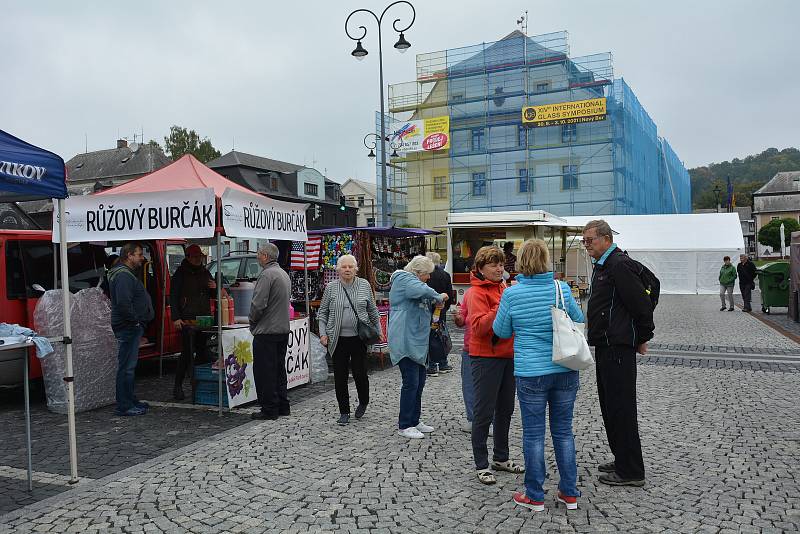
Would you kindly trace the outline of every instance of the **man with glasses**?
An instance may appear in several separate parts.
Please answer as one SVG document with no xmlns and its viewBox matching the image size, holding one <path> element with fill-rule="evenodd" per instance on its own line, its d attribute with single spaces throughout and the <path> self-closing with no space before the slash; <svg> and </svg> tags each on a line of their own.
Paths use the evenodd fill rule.
<svg viewBox="0 0 800 534">
<path fill-rule="evenodd" d="M 644 486 L 645 474 L 637 418 L 636 383 L 636 353 L 646 354 L 648 342 L 654 335 L 653 305 L 640 277 L 642 266 L 629 258 L 613 241 L 613 232 L 605 220 L 594 220 L 587 223 L 583 231 L 583 243 L 594 264 L 587 312 L 588 344 L 595 346 L 596 370 L 599 402 L 610 448 L 614 456 L 614 461 L 602 464 L 598 468 L 603 474 L 598 478 L 601 483 L 617 486 Z"/>
</svg>

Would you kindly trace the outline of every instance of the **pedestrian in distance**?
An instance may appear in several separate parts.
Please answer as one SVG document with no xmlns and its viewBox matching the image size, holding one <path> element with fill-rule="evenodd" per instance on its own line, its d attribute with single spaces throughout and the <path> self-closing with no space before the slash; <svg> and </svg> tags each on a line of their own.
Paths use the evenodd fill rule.
<svg viewBox="0 0 800 534">
<path fill-rule="evenodd" d="M 445 293 L 438 293 L 426 284 L 434 267 L 433 262 L 425 256 L 415 256 L 406 265 L 403 270 L 397 270 L 391 275 L 390 307 L 388 334 L 391 363 L 399 367 L 402 377 L 398 426 L 398 433 L 405 438 L 414 439 L 423 438 L 425 434 L 433 432 L 434 428 L 420 421 L 422 396 L 425 383 L 428 359 L 431 307 L 435 304 L 442 304 L 450 297 Z"/>
<path fill-rule="evenodd" d="M 727 293 L 728 301 L 727 311 L 734 311 L 733 289 L 737 278 L 737 269 L 732 265 L 730 256 L 724 256 L 723 261 L 723 265 L 720 269 L 719 276 L 721 306 L 720 311 L 726 311 L 726 301 L 725 297 Z"/>
<path fill-rule="evenodd" d="M 496 246 L 485 246 L 478 250 L 475 259 L 475 267 L 470 276 L 469 320 L 471 329 L 470 346 L 470 361 L 474 391 L 474 409 L 471 437 L 474 461 L 479 481 L 484 484 L 496 484 L 496 477 L 490 468 L 487 444 L 490 426 L 493 421 L 493 458 L 491 466 L 494 470 L 511 472 L 516 474 L 524 472 L 525 468 L 509 459 L 508 435 L 515 402 L 515 386 L 513 362 L 513 338 L 501 340 L 494 334 L 492 327 L 502 295 L 507 286 L 503 280 L 505 254 Z"/>
<path fill-rule="evenodd" d="M 434 263 L 434 270 L 427 281 L 427 285 L 432 288 L 438 293 L 445 293 L 451 297 L 444 304 L 439 313 L 439 318 L 435 322 L 435 328 L 446 328 L 446 316 L 453 298 L 453 289 L 450 275 L 441 267 L 441 256 L 435 252 L 429 252 L 425 255 Z M 428 376 L 438 376 L 439 373 L 447 373 L 451 372 L 453 368 L 449 365 L 447 358 L 448 354 L 444 353 L 442 345 L 439 341 L 434 331 L 430 333 L 431 339 L 431 345 L 429 359 Z"/>
<path fill-rule="evenodd" d="M 103 292 L 106 297 L 110 299 L 110 286 L 108 278 L 109 273 L 111 269 L 119 264 L 119 255 L 115 254 L 108 255 L 104 263 L 105 271 L 101 279 L 99 286 Z"/>
<path fill-rule="evenodd" d="M 140 342 L 146 326 L 154 317 L 154 310 L 150 296 L 135 272 L 141 268 L 145 260 L 142 246 L 137 243 L 126 243 L 120 250 L 119 263 L 108 272 L 109 288 L 111 303 L 111 326 L 118 344 L 118 367 L 116 377 L 116 407 L 115 414 L 119 416 L 137 416 L 147 413 L 148 404 L 137 399 L 134 391 L 135 371 L 137 366 Z"/>
<path fill-rule="evenodd" d="M 369 400 L 369 384 L 367 372 L 367 347 L 358 334 L 358 320 L 370 324 L 380 332 L 380 319 L 371 286 L 367 280 L 356 276 L 358 270 L 357 259 L 349 253 L 338 258 L 336 267 L 339 278 L 326 286 L 318 312 L 320 339 L 321 344 L 326 347 L 333 359 L 335 387 L 340 416 L 337 424 L 344 425 L 348 424 L 350 417 L 350 401 L 348 385 L 349 368 L 351 369 L 358 396 L 358 404 L 355 411 L 355 419 L 360 419 L 365 413 Z"/>
<path fill-rule="evenodd" d="M 213 278 L 205 266 L 206 257 L 198 245 L 192 244 L 186 248 L 186 255 L 171 279 L 170 292 L 170 308 L 175 329 L 181 334 L 182 350 L 178 359 L 172 397 L 179 401 L 184 399 L 182 384 L 191 360 L 196 355 L 199 360 L 204 361 L 207 357 L 207 336 L 190 325 L 199 316 L 211 316 L 211 299 L 217 286 Z"/>
<path fill-rule="evenodd" d="M 516 268 L 517 256 L 513 253 L 514 247 L 514 241 L 506 241 L 503 246 L 503 250 L 505 257 L 504 268 L 507 273 L 516 272 Z"/>
<path fill-rule="evenodd" d="M 755 279 L 757 276 L 757 271 L 754 263 L 745 254 L 741 254 L 739 263 L 736 268 L 739 281 L 740 291 L 742 295 L 744 312 L 752 312 L 751 301 L 751 297 L 752 291 L 755 287 Z"/>
<path fill-rule="evenodd" d="M 514 338 L 514 372 L 523 428 L 523 448 L 525 460 L 525 491 L 515 493 L 513 499 L 515 503 L 536 511 L 544 511 L 544 484 L 546 473 L 544 450 L 545 440 L 545 413 L 549 411 L 550 431 L 560 478 L 556 500 L 570 509 L 576 509 L 578 496 L 576 450 L 572 425 L 574 404 L 579 386 L 579 372 L 553 363 L 553 325 L 550 309 L 560 301 L 555 284 L 560 284 L 568 314 L 573 321 L 583 323 L 583 314 L 573 298 L 568 284 L 554 280 L 553 272 L 549 270 L 550 260 L 547 244 L 539 239 L 528 239 L 520 248 L 516 265 L 518 284 L 503 292 L 493 326 L 494 333 L 501 338 Z"/>
<path fill-rule="evenodd" d="M 594 220 L 587 223 L 583 231 L 584 247 L 594 263 L 587 312 L 588 342 L 595 347 L 596 371 L 599 402 L 609 445 L 615 461 L 601 464 L 598 468 L 603 474 L 598 478 L 601 483 L 617 486 L 644 486 L 645 472 L 637 420 L 636 381 L 636 353 L 646 354 L 648 341 L 652 339 L 655 327 L 653 321 L 653 304 L 641 278 L 642 267 L 617 247 L 613 240 L 613 232 L 605 220 Z"/>
<path fill-rule="evenodd" d="M 289 320 L 290 290 L 291 286 L 289 276 L 278 264 L 279 248 L 270 242 L 258 248 L 258 261 L 262 269 L 256 282 L 248 319 L 253 339 L 253 371 L 257 395 L 261 410 L 251 415 L 252 419 L 274 420 L 281 416 L 290 416 L 290 407 L 287 390 L 287 375 L 285 361 L 290 329 Z"/>
</svg>

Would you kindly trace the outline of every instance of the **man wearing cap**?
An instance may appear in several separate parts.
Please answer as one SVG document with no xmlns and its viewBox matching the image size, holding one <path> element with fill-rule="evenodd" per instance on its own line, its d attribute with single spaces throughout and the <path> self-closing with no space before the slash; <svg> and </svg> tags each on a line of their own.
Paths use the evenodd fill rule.
<svg viewBox="0 0 800 534">
<path fill-rule="evenodd" d="M 207 316 L 211 315 L 210 299 L 214 296 L 211 292 L 216 289 L 216 284 L 211 275 L 205 267 L 205 256 L 200 247 L 193 243 L 186 250 L 186 256 L 171 279 L 170 298 L 171 314 L 176 330 L 181 331 L 182 341 L 182 350 L 177 365 L 173 395 L 176 400 L 182 400 L 184 396 L 182 384 L 190 360 L 193 356 L 192 351 L 192 345 L 199 359 L 205 359 L 206 353 L 206 336 L 189 325 L 186 321 L 193 321 L 199 316 Z"/>
</svg>

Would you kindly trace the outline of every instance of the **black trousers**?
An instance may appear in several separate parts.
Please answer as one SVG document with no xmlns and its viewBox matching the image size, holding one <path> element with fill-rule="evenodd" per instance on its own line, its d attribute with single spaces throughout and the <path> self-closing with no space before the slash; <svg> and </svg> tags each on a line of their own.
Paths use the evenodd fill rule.
<svg viewBox="0 0 800 534">
<path fill-rule="evenodd" d="M 489 468 L 487 441 L 490 424 L 494 423 L 494 434 L 493 461 L 506 462 L 509 458 L 508 434 L 515 401 L 515 380 L 513 372 L 513 358 L 470 357 L 470 362 L 474 388 L 474 401 L 471 439 L 476 470 Z"/>
<path fill-rule="evenodd" d="M 366 406 L 369 402 L 369 384 L 366 365 L 367 353 L 367 347 L 358 336 L 351 337 L 339 337 L 333 357 L 335 389 L 340 414 L 350 414 L 350 400 L 348 384 L 349 374 L 349 369 L 352 369 L 352 374 L 358 395 L 359 403 Z"/>
<path fill-rule="evenodd" d="M 207 335 L 190 327 L 183 327 L 181 331 L 182 343 L 182 350 L 178 359 L 175 378 L 175 386 L 181 386 L 190 364 L 191 358 L 196 355 L 196 362 L 200 362 L 204 363 L 208 360 L 207 341 Z"/>
<path fill-rule="evenodd" d="M 645 478 L 645 473 L 637 419 L 636 382 L 637 375 L 636 362 L 636 348 L 627 346 L 595 347 L 598 396 L 609 445 L 615 459 L 616 472 L 621 478 L 641 480 Z"/>
<path fill-rule="evenodd" d="M 256 390 L 262 413 L 273 416 L 289 412 L 289 402 L 287 390 L 287 374 L 285 361 L 289 333 L 285 334 L 259 334 L 254 336 L 253 343 L 253 371 Z"/>
<path fill-rule="evenodd" d="M 751 311 L 751 293 L 755 286 L 755 283 L 746 283 L 744 284 L 740 283 L 740 290 L 742 295 L 743 303 L 743 309 L 746 311 Z"/>
</svg>

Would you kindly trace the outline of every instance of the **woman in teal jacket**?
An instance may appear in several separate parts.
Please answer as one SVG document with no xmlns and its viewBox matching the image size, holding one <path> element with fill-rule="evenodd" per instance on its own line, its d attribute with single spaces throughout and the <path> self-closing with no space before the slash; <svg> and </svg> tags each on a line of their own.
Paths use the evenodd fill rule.
<svg viewBox="0 0 800 534">
<path fill-rule="evenodd" d="M 501 338 L 514 337 L 514 370 L 523 426 L 523 445 L 525 461 L 525 492 L 514 493 L 514 503 L 539 511 L 544 510 L 544 496 L 543 485 L 546 474 L 544 455 L 545 427 L 545 410 L 549 406 L 550 428 L 560 479 L 557 499 L 571 509 L 577 508 L 577 475 L 576 454 L 572 427 L 573 409 L 579 383 L 578 372 L 552 363 L 553 342 L 551 308 L 556 302 L 556 283 L 561 284 L 567 311 L 573 321 L 584 322 L 583 314 L 572 297 L 569 286 L 563 282 L 555 282 L 553 272 L 548 270 L 549 254 L 546 243 L 538 239 L 530 239 L 523 244 L 517 256 L 517 284 L 509 288 L 503 293 L 493 325 L 494 333 Z"/>
<path fill-rule="evenodd" d="M 722 306 L 719 311 L 726 311 L 726 305 L 725 296 L 728 295 L 729 306 L 727 307 L 728 311 L 734 311 L 733 289 L 737 278 L 737 272 L 736 267 L 732 265 L 730 256 L 724 256 L 723 261 L 723 265 L 720 270 L 719 276 L 720 290 L 720 297 Z"/>
<path fill-rule="evenodd" d="M 399 367 L 402 375 L 402 384 L 400 400 L 399 434 L 406 438 L 417 439 L 435 430 L 420 421 L 422 391 L 424 387 L 426 377 L 429 339 L 433 306 L 442 304 L 448 297 L 445 293 L 438 293 L 425 283 L 434 269 L 434 263 L 424 256 L 416 256 L 401 270 L 396 271 L 391 275 L 390 308 L 388 330 L 388 340 L 391 362 Z"/>
</svg>

